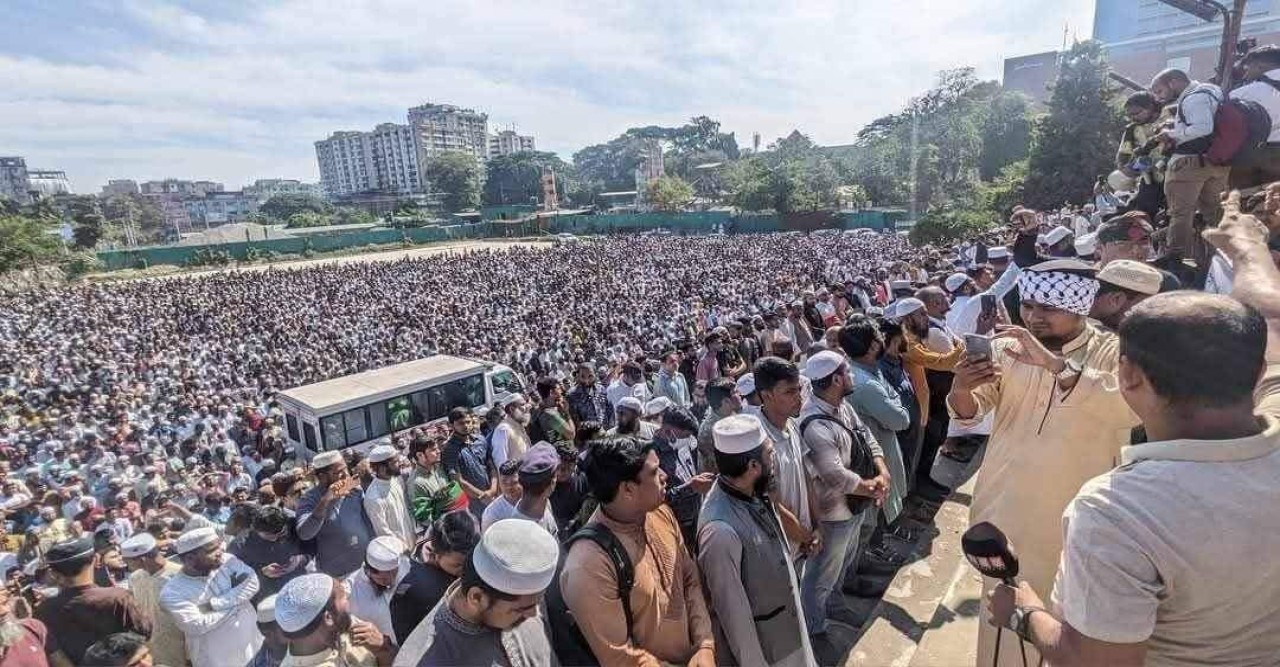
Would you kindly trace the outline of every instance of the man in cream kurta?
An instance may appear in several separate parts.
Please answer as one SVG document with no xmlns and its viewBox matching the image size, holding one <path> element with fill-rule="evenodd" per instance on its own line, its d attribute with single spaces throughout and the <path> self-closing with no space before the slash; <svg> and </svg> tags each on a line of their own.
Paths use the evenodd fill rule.
<svg viewBox="0 0 1280 667">
<path fill-rule="evenodd" d="M 1016 360 L 1008 350 L 1025 346 L 1015 338 L 998 338 L 992 343 L 993 363 L 999 373 L 994 380 L 971 390 L 978 411 L 964 419 L 956 410 L 956 386 L 947 400 L 950 413 L 962 425 L 974 425 L 989 413 L 994 413 L 994 425 L 974 493 L 971 508 L 971 523 L 991 522 L 1008 536 L 1020 559 L 1021 577 L 1043 596 L 1051 592 L 1062 547 L 1061 514 L 1083 483 L 1119 464 L 1121 448 L 1130 443 L 1132 428 L 1140 422 L 1121 397 L 1115 373 L 1118 365 L 1118 338 L 1086 323 L 1081 333 L 1050 355 L 1059 359 L 1058 367 L 1052 369 Z M 987 623 L 985 613 L 980 626 L 977 665 L 992 664 L 996 629 Z M 1005 632 L 1001 652 L 1001 665 L 1021 666 L 1017 637 Z M 1032 303 L 1033 285 L 1023 283 L 1023 301 Z M 1040 297 L 1049 303 L 1055 297 L 1041 292 Z M 1039 346 L 1025 329 L 1020 334 Z M 1039 271 L 1027 271 L 1034 282 Z M 990 579 L 983 586 L 992 587 Z"/>
</svg>

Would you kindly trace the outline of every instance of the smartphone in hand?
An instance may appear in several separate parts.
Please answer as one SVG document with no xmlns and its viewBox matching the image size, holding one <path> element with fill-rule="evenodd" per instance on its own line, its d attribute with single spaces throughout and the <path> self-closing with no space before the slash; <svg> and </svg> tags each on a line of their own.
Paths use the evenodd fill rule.
<svg viewBox="0 0 1280 667">
<path fill-rule="evenodd" d="M 977 334 L 964 334 L 964 341 L 966 348 L 966 356 L 970 361 L 985 360 L 990 360 L 992 357 L 991 338 Z"/>
</svg>

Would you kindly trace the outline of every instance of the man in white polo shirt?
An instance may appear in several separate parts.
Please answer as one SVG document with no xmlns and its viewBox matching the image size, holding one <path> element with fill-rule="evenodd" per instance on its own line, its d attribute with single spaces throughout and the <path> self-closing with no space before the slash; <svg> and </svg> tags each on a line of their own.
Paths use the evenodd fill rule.
<svg viewBox="0 0 1280 667">
<path fill-rule="evenodd" d="M 1158 295 L 1135 307 L 1121 326 L 1118 382 L 1125 399 L 1144 424 L 1149 442 L 1124 448 L 1121 466 L 1086 483 L 1063 514 L 1064 546 L 1049 611 L 1030 586 L 998 586 L 989 597 L 992 623 L 1007 626 L 1034 645 L 1049 665 L 1271 665 L 1280 654 L 1280 558 L 1280 514 L 1274 510 L 1280 470 L 1280 348 L 1267 345 L 1268 335 L 1280 335 L 1280 275 L 1268 254 L 1266 230 L 1254 218 L 1238 214 L 1238 194 L 1233 194 L 1222 227 L 1205 235 L 1234 261 L 1239 277 L 1235 296 L 1248 306 L 1225 296 L 1180 292 Z"/>
</svg>

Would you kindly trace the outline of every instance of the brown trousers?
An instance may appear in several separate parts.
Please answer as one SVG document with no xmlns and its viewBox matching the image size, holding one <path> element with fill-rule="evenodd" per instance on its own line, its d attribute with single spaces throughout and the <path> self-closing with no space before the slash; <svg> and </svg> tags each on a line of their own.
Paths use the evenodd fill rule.
<svg viewBox="0 0 1280 667">
<path fill-rule="evenodd" d="M 1207 227 L 1216 226 L 1222 217 L 1221 200 L 1227 188 L 1230 167 L 1212 165 L 1204 161 L 1201 156 L 1189 155 L 1174 155 L 1169 161 L 1164 183 L 1169 221 L 1168 246 L 1169 250 L 1180 250 L 1186 258 L 1201 259 L 1203 247 L 1194 227 L 1195 212 L 1200 211 Z"/>
</svg>

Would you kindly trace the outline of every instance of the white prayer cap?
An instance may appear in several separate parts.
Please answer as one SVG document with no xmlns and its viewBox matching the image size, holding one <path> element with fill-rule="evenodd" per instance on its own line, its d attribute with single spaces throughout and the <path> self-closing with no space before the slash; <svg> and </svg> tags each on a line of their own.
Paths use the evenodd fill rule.
<svg viewBox="0 0 1280 667">
<path fill-rule="evenodd" d="M 666 397 L 657 397 L 645 404 L 644 409 L 644 416 L 649 417 L 658 416 L 673 405 L 672 401 Z"/>
<path fill-rule="evenodd" d="M 713 429 L 713 437 L 715 450 L 728 454 L 739 454 L 751 451 L 761 446 L 766 438 L 758 417 L 747 414 L 737 414 L 718 420 Z"/>
<path fill-rule="evenodd" d="M 944 285 L 947 291 L 951 293 L 955 292 L 970 279 L 966 273 L 953 273 L 944 280 Z"/>
<path fill-rule="evenodd" d="M 548 587 L 554 577 L 559 557 L 559 546 L 555 539 L 545 529 L 535 522 L 519 519 L 504 519 L 494 523 L 484 532 L 471 557 L 477 573 L 483 581 L 499 591 L 513 595 L 531 595 L 540 593 Z"/>
<path fill-rule="evenodd" d="M 122 556 L 126 558 L 135 558 L 148 554 L 156 549 L 157 543 L 154 537 L 150 534 L 144 531 L 136 534 L 125 540 L 120 546 Z"/>
<path fill-rule="evenodd" d="M 175 552 L 180 555 L 186 554 L 211 543 L 219 539 L 216 529 L 210 526 L 206 526 L 193 529 L 183 533 L 179 536 L 175 542 Z"/>
<path fill-rule="evenodd" d="M 1009 257 L 1009 250 L 1004 246 L 996 246 L 988 249 L 987 255 L 988 259 L 1005 259 Z"/>
<path fill-rule="evenodd" d="M 260 601 L 257 607 L 257 622 L 261 624 L 270 623 L 275 623 L 275 614 L 277 595 L 270 595 Z"/>
<path fill-rule="evenodd" d="M 917 311 L 926 308 L 920 299 L 909 297 L 898 301 L 893 316 L 900 319 L 907 316 Z"/>
<path fill-rule="evenodd" d="M 896 280 L 890 282 L 890 287 L 892 291 L 905 290 L 913 289 L 913 286 L 911 282 L 906 280 Z"/>
<path fill-rule="evenodd" d="M 311 462 L 313 467 L 318 470 L 326 468 L 343 460 L 341 453 L 337 451 L 325 451 L 319 453 L 314 456 Z"/>
<path fill-rule="evenodd" d="M 525 400 L 523 395 L 519 393 L 510 393 L 501 399 L 500 403 L 501 407 L 505 408 L 518 402 L 524 402 Z"/>
<path fill-rule="evenodd" d="M 1084 257 L 1091 256 L 1096 252 L 1097 244 L 1097 232 L 1084 235 L 1075 240 L 1074 245 L 1077 255 Z"/>
<path fill-rule="evenodd" d="M 1037 245 L 1044 245 L 1047 243 L 1045 234 L 1037 234 Z"/>
<path fill-rule="evenodd" d="M 314 620 L 327 606 L 332 595 L 334 580 L 332 576 L 321 573 L 313 573 L 300 576 L 287 583 L 276 597 L 274 615 L 275 621 L 284 632 L 296 632 L 304 628 Z"/>
<path fill-rule="evenodd" d="M 399 452 L 394 446 L 387 444 L 383 444 L 372 448 L 368 454 L 368 461 L 371 463 L 378 463 L 390 460 L 396 457 Z"/>
<path fill-rule="evenodd" d="M 384 572 L 394 570 L 399 567 L 401 556 L 405 550 L 403 542 L 396 537 L 387 535 L 378 537 L 371 541 L 366 550 L 366 563 L 377 571 Z"/>
<path fill-rule="evenodd" d="M 1051 246 L 1056 244 L 1072 234 L 1070 230 L 1061 226 L 1055 227 L 1044 235 L 1045 244 Z"/>
<path fill-rule="evenodd" d="M 826 350 L 812 356 L 807 360 L 801 375 L 811 380 L 820 380 L 827 377 L 841 367 L 845 362 L 844 356 L 834 351 Z"/>
<path fill-rule="evenodd" d="M 638 398 L 632 396 L 628 396 L 619 400 L 615 410 L 627 409 L 632 410 L 638 414 L 643 414 L 644 410 L 644 406 Z"/>
<path fill-rule="evenodd" d="M 753 373 L 748 373 L 739 377 L 736 383 L 736 388 L 740 396 L 745 396 L 750 395 L 756 391 Z"/>
</svg>

